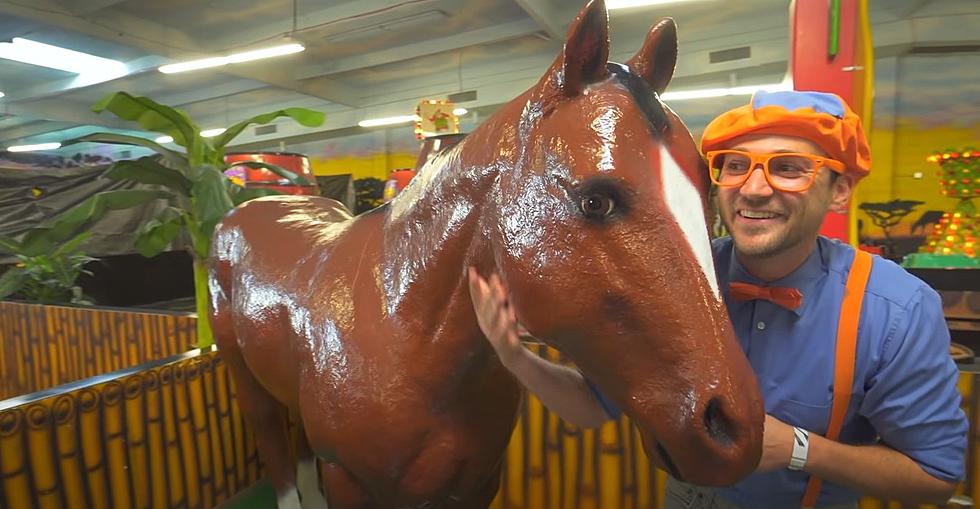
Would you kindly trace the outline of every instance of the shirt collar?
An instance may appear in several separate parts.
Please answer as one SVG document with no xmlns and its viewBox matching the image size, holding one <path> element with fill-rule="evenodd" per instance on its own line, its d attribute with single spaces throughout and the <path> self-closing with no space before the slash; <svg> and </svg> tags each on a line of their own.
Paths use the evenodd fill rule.
<svg viewBox="0 0 980 509">
<path fill-rule="evenodd" d="M 810 296 L 816 296 L 817 286 L 828 272 L 830 250 L 823 243 L 827 240 L 819 236 L 815 248 L 801 266 L 783 278 L 769 282 L 765 282 L 751 275 L 737 259 L 734 249 L 734 242 L 732 242 L 728 269 L 729 281 L 736 281 L 745 282 L 767 287 L 790 287 L 799 289 L 803 296 L 803 304 L 798 308 L 791 311 L 800 317 L 810 305 Z"/>
</svg>

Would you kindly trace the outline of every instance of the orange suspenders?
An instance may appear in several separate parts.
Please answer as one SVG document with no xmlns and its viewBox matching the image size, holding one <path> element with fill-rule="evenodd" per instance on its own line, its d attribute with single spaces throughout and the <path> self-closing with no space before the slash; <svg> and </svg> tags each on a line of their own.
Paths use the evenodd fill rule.
<svg viewBox="0 0 980 509">
<path fill-rule="evenodd" d="M 832 406 L 826 438 L 837 441 L 850 400 L 854 374 L 858 327 L 865 290 L 872 266 L 872 256 L 867 252 L 855 249 L 855 255 L 846 284 L 839 320 L 835 351 L 835 367 Z M 808 509 L 814 507 L 820 492 L 822 482 L 820 478 L 811 475 L 806 486 L 801 506 Z"/>
</svg>

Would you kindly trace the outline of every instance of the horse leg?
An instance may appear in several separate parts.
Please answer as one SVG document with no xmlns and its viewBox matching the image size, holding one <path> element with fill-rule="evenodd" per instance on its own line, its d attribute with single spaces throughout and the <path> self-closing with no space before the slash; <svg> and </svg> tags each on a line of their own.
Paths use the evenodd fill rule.
<svg viewBox="0 0 980 509">
<path fill-rule="evenodd" d="M 300 502 L 296 487 L 296 472 L 295 465 L 290 458 L 286 408 L 262 387 L 249 370 L 237 347 L 224 348 L 235 341 L 225 341 L 220 343 L 220 352 L 235 382 L 238 404 L 247 422 L 252 426 L 259 455 L 276 491 L 279 509 L 301 509 Z"/>
<path fill-rule="evenodd" d="M 296 427 L 294 438 L 294 444 L 297 460 L 297 486 L 303 509 L 328 509 L 328 503 L 320 489 L 316 457 L 310 447 L 305 431 L 300 421 Z"/>
<path fill-rule="evenodd" d="M 330 508 L 335 509 L 367 509 L 371 507 L 371 499 L 360 483 L 343 467 L 336 463 L 324 462 L 321 472 L 324 489 L 330 502 Z"/>
</svg>

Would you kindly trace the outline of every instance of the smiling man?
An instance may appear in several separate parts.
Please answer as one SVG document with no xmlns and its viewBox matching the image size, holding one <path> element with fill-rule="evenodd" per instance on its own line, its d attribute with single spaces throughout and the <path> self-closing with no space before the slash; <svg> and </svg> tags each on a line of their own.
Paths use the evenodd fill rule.
<svg viewBox="0 0 980 509">
<path fill-rule="evenodd" d="M 675 482 L 669 491 L 683 500 L 694 495 L 747 507 L 797 507 L 805 496 L 806 505 L 854 507 L 861 493 L 910 502 L 945 501 L 964 477 L 967 419 L 959 407 L 958 370 L 949 355 L 949 336 L 937 292 L 890 261 L 866 255 L 868 276 L 862 286 L 848 279 L 861 263 L 852 247 L 818 235 L 823 218 L 830 211 L 845 210 L 855 184 L 871 171 L 870 150 L 857 115 L 837 95 L 815 92 L 759 92 L 747 104 L 719 116 L 705 128 L 702 144 L 717 191 L 717 207 L 730 236 L 713 241 L 716 266 L 736 334 L 757 375 L 767 411 L 763 458 L 757 474 L 736 486 L 712 492 Z M 852 354 L 841 354 L 848 314 L 856 318 Z M 840 407 L 834 440 L 826 439 L 835 402 Z M 851 378 L 835 390 L 835 378 L 849 363 L 853 363 Z M 845 301 L 845 288 L 862 289 L 860 298 Z M 826 479 L 821 489 L 814 479 Z"/>
<path fill-rule="evenodd" d="M 855 184 L 870 172 L 870 150 L 857 115 L 837 95 L 815 92 L 757 93 L 747 105 L 722 114 L 707 126 L 701 143 L 717 192 L 718 210 L 730 236 L 713 240 L 715 267 L 737 337 L 757 376 L 767 412 L 762 458 L 756 473 L 731 488 L 704 488 L 668 479 L 664 509 L 795 508 L 799 507 L 854 508 L 863 493 L 905 502 L 945 502 L 963 477 L 968 425 L 957 388 L 958 371 L 949 354 L 949 337 L 938 293 L 895 264 L 819 235 L 819 228 L 828 211 L 845 209 Z M 517 336 L 517 319 L 507 304 L 507 292 L 496 275 L 488 282 L 471 270 L 470 289 L 480 326 L 506 365 L 545 405 L 568 421 L 584 426 L 595 426 L 620 412 L 578 372 L 526 354 Z"/>
</svg>

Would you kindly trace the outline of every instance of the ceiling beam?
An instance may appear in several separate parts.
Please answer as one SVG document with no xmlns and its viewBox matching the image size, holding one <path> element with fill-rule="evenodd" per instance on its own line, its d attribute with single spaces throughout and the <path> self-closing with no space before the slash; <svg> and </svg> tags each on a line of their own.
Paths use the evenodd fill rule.
<svg viewBox="0 0 980 509">
<path fill-rule="evenodd" d="M 170 94 L 161 96 L 155 100 L 159 103 L 174 107 L 180 107 L 202 102 L 230 97 L 239 94 L 264 88 L 268 85 L 252 80 L 240 79 L 239 80 L 229 81 L 208 87 L 198 88 L 189 91 Z"/>
<path fill-rule="evenodd" d="M 154 70 L 166 60 L 161 57 L 153 56 L 147 56 L 126 63 L 127 74 L 106 79 L 101 79 L 97 76 L 89 76 L 79 75 L 75 77 L 42 84 L 10 92 L 3 100 L 12 103 L 23 101 L 31 101 L 65 94 L 72 91 L 108 82 L 124 77 L 130 77 Z"/>
<path fill-rule="evenodd" d="M 258 81 L 284 89 L 293 91 L 342 105 L 354 107 L 360 105 L 361 90 L 338 81 L 325 78 L 319 78 L 307 80 L 296 80 L 292 77 L 295 69 L 294 65 L 284 61 L 290 57 L 283 59 L 278 59 L 273 63 L 243 63 L 235 65 L 236 69 L 223 69 L 224 73 Z"/>
<path fill-rule="evenodd" d="M 62 122 L 43 120 L 36 120 L 18 126 L 5 129 L 0 129 L 0 142 L 7 146 L 6 142 L 23 139 L 42 134 L 59 131 L 70 128 L 77 127 L 77 124 L 70 122 Z"/>
<path fill-rule="evenodd" d="M 559 20 L 565 20 L 560 11 L 554 3 L 548 0 L 514 0 L 547 34 L 554 42 L 563 42 L 565 38 L 565 26 Z"/>
<path fill-rule="evenodd" d="M 93 14 L 107 8 L 126 1 L 127 0 L 62 0 L 62 2 L 69 11 L 78 16 L 83 16 Z"/>
<path fill-rule="evenodd" d="M 126 129 L 132 129 L 133 125 L 129 122 L 116 119 L 111 115 L 100 115 L 90 111 L 90 105 L 86 103 L 80 103 L 57 98 L 49 98 L 32 101 L 26 101 L 15 103 L 6 103 L 0 100 L 0 111 L 13 115 L 64 122 L 69 122 L 79 125 L 91 124 Z"/>
<path fill-rule="evenodd" d="M 106 13 L 98 17 L 98 23 L 75 15 L 51 0 L 32 0 L 31 5 L 0 1 L 0 14 L 15 16 L 49 26 L 56 27 L 143 50 L 157 55 L 175 58 L 200 47 L 200 43 L 181 31 L 126 14 L 117 12 Z"/>
<path fill-rule="evenodd" d="M 540 28 L 535 21 L 529 19 L 482 28 L 449 36 L 396 47 L 357 56 L 337 59 L 319 64 L 303 66 L 296 73 L 296 79 L 305 79 L 393 63 L 450 51 L 466 47 L 498 42 L 538 32 Z"/>
<path fill-rule="evenodd" d="M 375 15 L 380 15 L 390 11 L 398 11 L 402 6 L 389 0 L 349 0 L 339 4 L 303 14 L 299 18 L 297 27 L 299 32 L 318 30 L 327 30 L 329 26 L 347 20 L 358 19 L 362 20 Z M 209 41 L 213 49 L 222 50 L 251 43 L 257 40 L 265 39 L 278 34 L 288 34 L 293 32 L 293 23 L 291 9 L 288 16 L 284 16 L 280 19 L 267 20 L 260 26 L 256 28 L 239 28 L 227 31 L 223 34 L 213 34 Z M 417 2 L 405 2 L 408 4 Z M 308 4 L 312 2 L 303 2 Z"/>
</svg>

